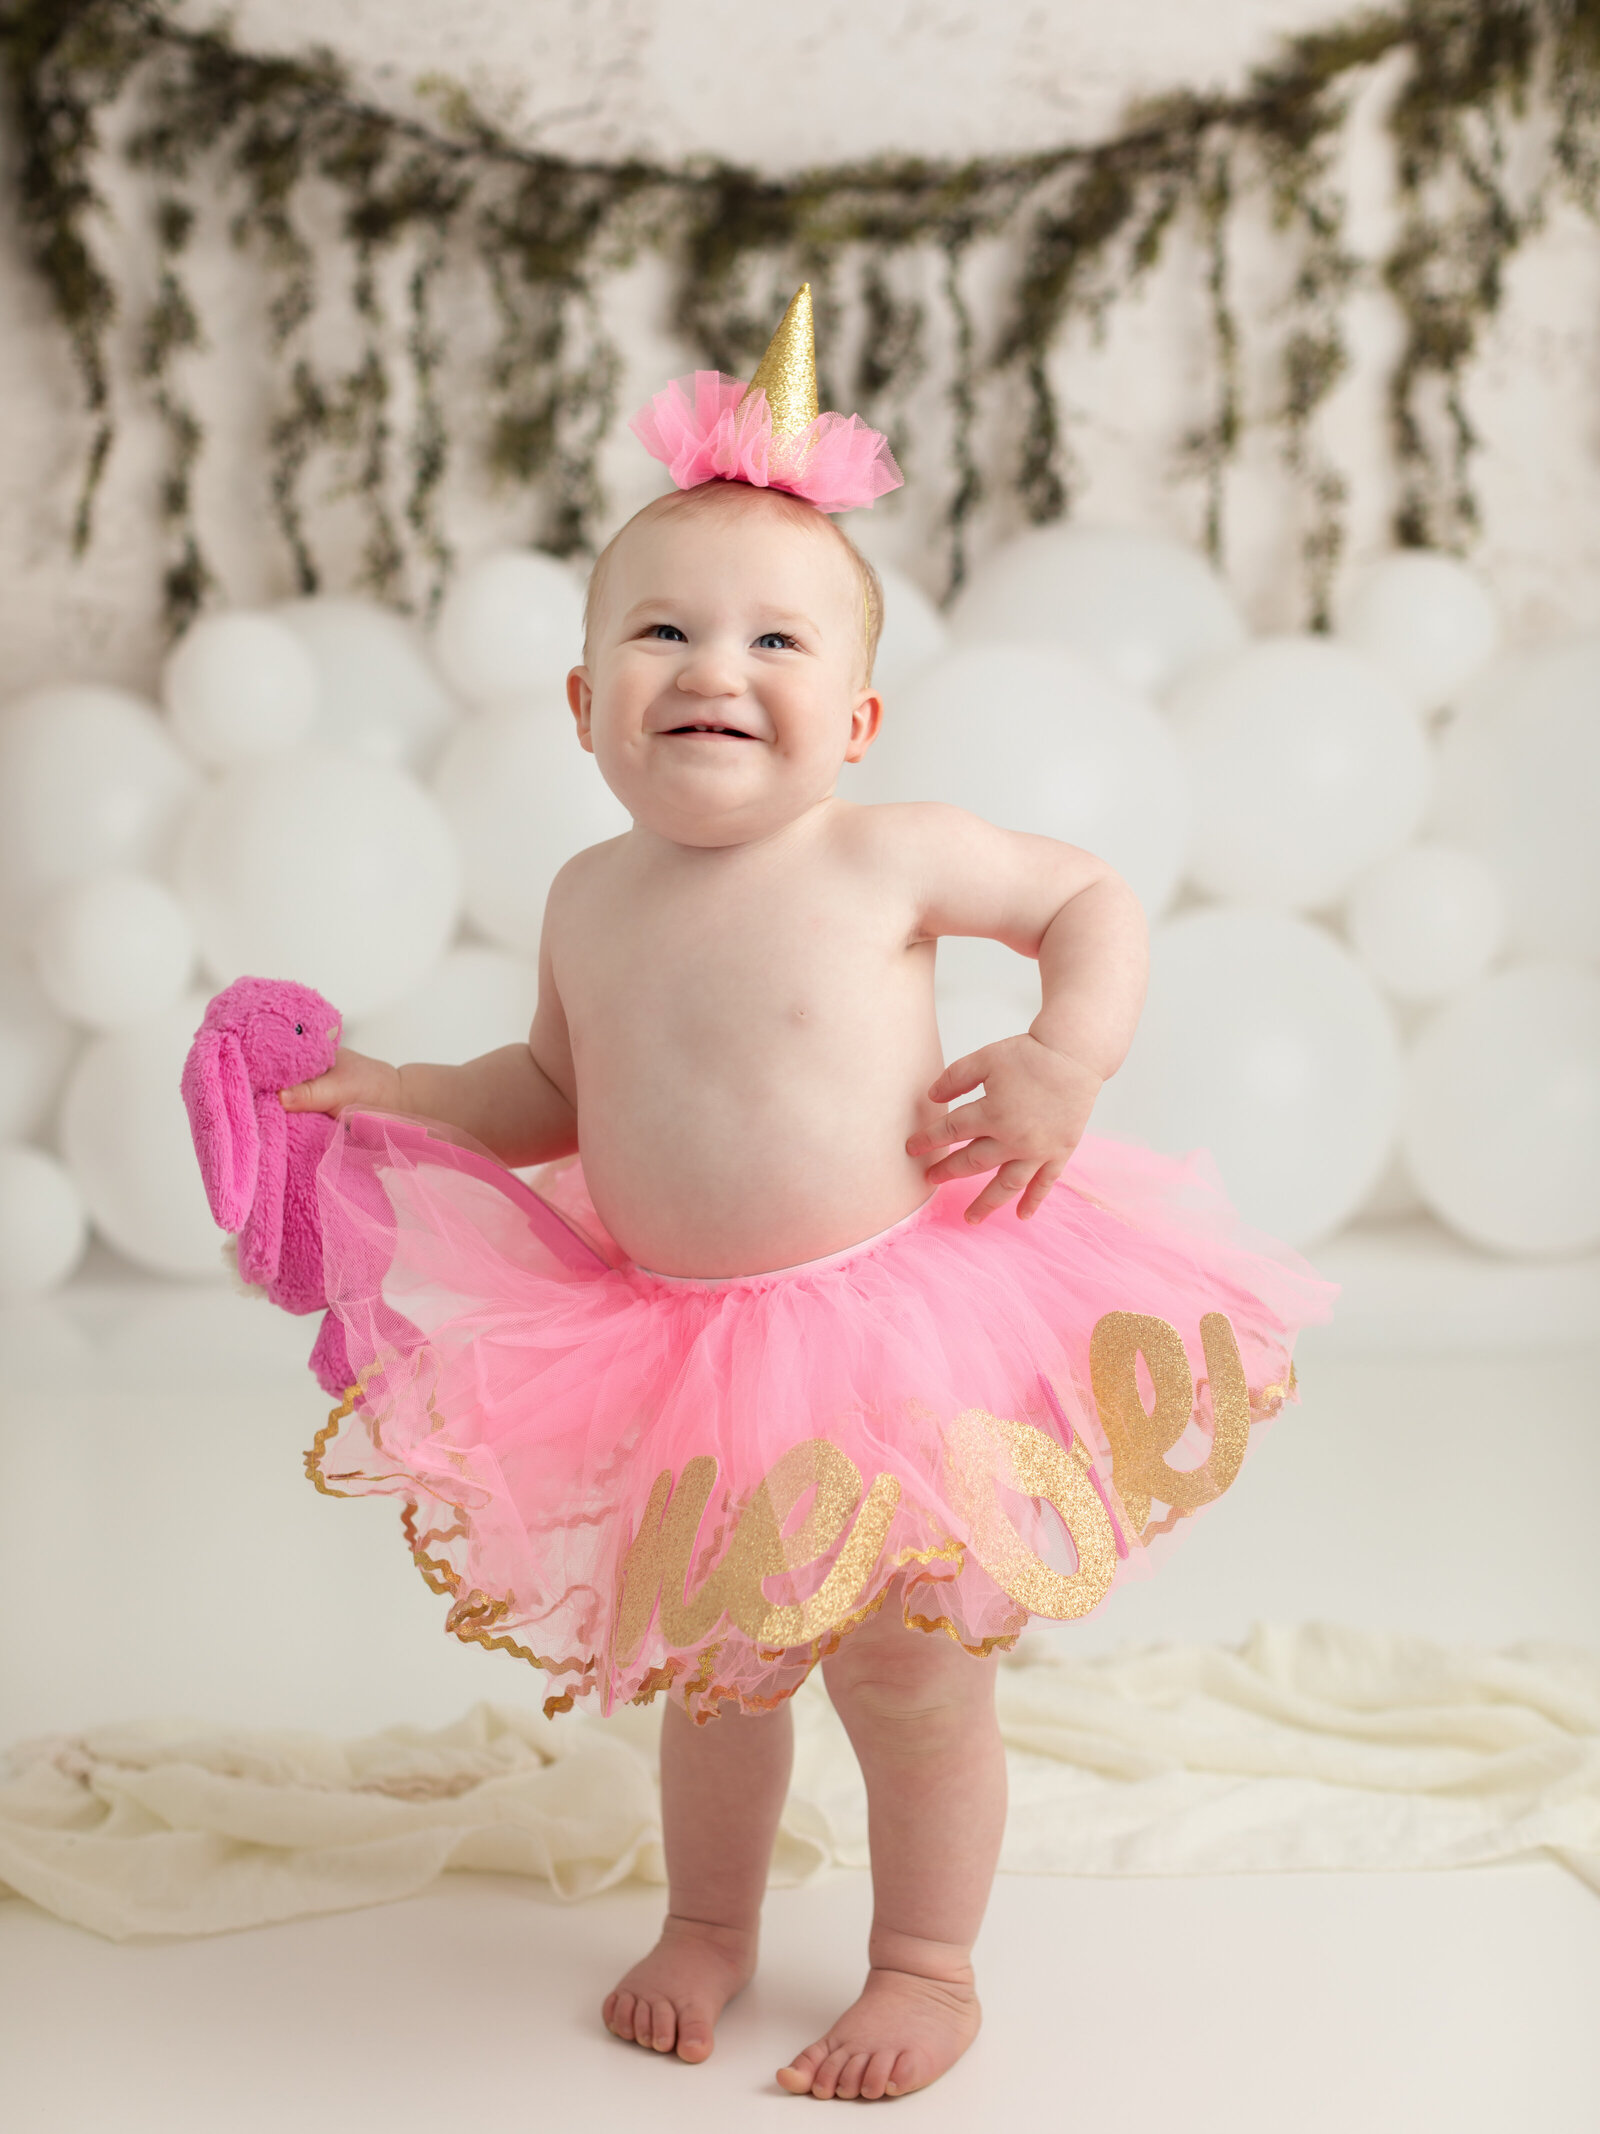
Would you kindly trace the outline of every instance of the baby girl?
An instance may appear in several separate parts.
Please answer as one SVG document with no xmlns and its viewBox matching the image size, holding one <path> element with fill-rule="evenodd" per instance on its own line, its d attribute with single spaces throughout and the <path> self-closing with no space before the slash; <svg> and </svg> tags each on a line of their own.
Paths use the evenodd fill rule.
<svg viewBox="0 0 1600 2134">
<path fill-rule="evenodd" d="M 654 2051 L 705 2060 L 722 2006 L 747 1983 L 791 1755 L 790 1692 L 818 1662 L 867 1783 L 874 1905 L 864 1990 L 776 2079 L 791 2093 L 877 2100 L 930 2084 L 967 2049 L 981 2021 L 971 1957 L 1002 1840 L 1007 1782 L 993 1699 L 996 1660 L 1031 1616 L 1084 1613 L 1162 1530 L 1228 1486 L 1250 1427 L 1283 1399 L 1293 1324 L 1317 1313 L 1307 1270 L 1235 1229 L 1182 1165 L 1080 1139 L 1133 1034 L 1145 980 L 1145 922 L 1134 894 L 1094 855 L 938 804 L 852 805 L 834 791 L 842 764 L 863 758 L 885 713 L 870 676 L 882 609 L 875 575 L 840 529 L 767 461 L 767 477 L 699 480 L 641 510 L 603 554 L 591 579 L 584 658 L 567 683 L 578 736 L 634 826 L 567 863 L 549 892 L 531 1036 L 463 1066 L 385 1065 L 349 1051 L 285 1105 L 346 1115 L 323 1175 L 330 1281 L 359 1383 L 317 1445 L 323 1485 L 398 1491 L 423 1573 L 454 1598 L 450 1628 L 571 1679 L 546 1709 L 666 1694 L 660 1765 L 669 1904 L 661 1938 L 603 2001 L 609 2030 Z M 985 935 L 1038 962 L 1043 1006 L 1028 1028 L 943 1065 L 933 1006 L 936 942 Z M 508 1167 L 554 1164 L 539 1186 L 597 1251 L 576 1271 L 527 1242 L 530 1192 L 472 1155 L 473 1142 Z M 384 1184 L 374 1219 L 354 1173 Z M 1186 1431 L 1189 1465 L 1162 1464 Z"/>
</svg>

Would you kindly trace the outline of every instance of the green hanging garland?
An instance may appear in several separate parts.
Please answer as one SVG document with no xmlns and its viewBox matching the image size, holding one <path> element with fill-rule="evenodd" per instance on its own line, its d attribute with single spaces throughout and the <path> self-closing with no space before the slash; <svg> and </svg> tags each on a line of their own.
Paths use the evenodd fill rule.
<svg viewBox="0 0 1600 2134">
<path fill-rule="evenodd" d="M 948 522 L 951 586 L 961 582 L 968 525 L 989 483 L 1010 482 L 1035 523 L 1069 509 L 1074 475 L 1051 360 L 1074 323 L 1096 323 L 1143 281 L 1180 222 L 1199 235 L 1212 344 L 1213 412 L 1187 441 L 1186 464 L 1205 484 L 1207 545 L 1222 553 L 1224 477 L 1241 441 L 1240 328 L 1229 290 L 1229 237 L 1241 198 L 1264 187 L 1294 270 L 1275 418 L 1305 506 L 1301 545 L 1311 621 L 1322 624 L 1341 547 L 1345 482 L 1317 445 L 1317 415 L 1349 363 L 1341 309 L 1361 270 L 1346 248 L 1332 163 L 1361 69 L 1403 53 L 1403 78 L 1389 111 L 1400 206 L 1400 234 L 1381 272 L 1405 325 L 1387 402 L 1400 490 L 1394 532 L 1401 544 L 1462 549 L 1477 529 L 1465 380 L 1516 253 L 1560 189 L 1593 214 L 1600 196 L 1600 0 L 1411 0 L 1293 40 L 1234 97 L 1180 93 L 1136 109 L 1115 139 L 1037 154 L 949 163 L 892 157 L 774 179 L 716 161 L 685 167 L 561 158 L 512 142 L 453 87 L 435 83 L 432 125 L 364 101 L 328 52 L 279 59 L 238 50 L 225 30 L 180 28 L 151 0 L 0 0 L 0 31 L 20 130 L 19 213 L 27 244 L 69 335 L 91 422 L 74 541 L 83 552 L 116 424 L 108 340 L 120 294 L 95 244 L 101 159 L 117 153 L 148 185 L 159 273 L 139 339 L 138 370 L 169 438 L 160 505 L 171 548 L 164 586 L 170 623 L 180 629 L 213 590 L 194 513 L 193 476 L 205 436 L 182 386 L 183 359 L 206 343 L 184 267 L 201 202 L 227 200 L 234 242 L 266 275 L 279 396 L 270 439 L 272 506 L 303 592 L 321 582 L 310 525 L 319 472 L 358 496 L 365 514 L 364 579 L 382 597 L 437 591 L 450 564 L 438 493 L 459 424 L 441 398 L 440 276 L 462 260 L 481 271 L 498 324 L 474 410 L 490 468 L 538 499 L 531 538 L 560 555 L 590 549 L 601 506 L 596 454 L 615 416 L 619 359 L 601 324 L 599 289 L 642 246 L 665 254 L 676 275 L 675 321 L 703 364 L 747 375 L 793 282 L 814 280 L 825 369 L 849 339 L 854 372 L 826 382 L 825 402 L 857 407 L 905 449 L 905 400 L 940 336 L 951 344 Z M 310 329 L 326 299 L 310 227 L 331 197 L 358 347 L 343 368 L 316 359 Z M 963 293 L 962 263 L 974 243 L 1007 239 L 1014 263 L 997 333 L 981 337 Z M 980 466 L 975 429 L 989 388 L 1007 390 L 1025 411 L 1010 462 Z M 1514 190 L 1507 174 L 1511 143 L 1539 135 L 1540 174 Z M 387 315 L 393 260 L 403 263 L 404 319 Z M 404 435 L 395 415 L 401 366 L 410 374 Z"/>
</svg>

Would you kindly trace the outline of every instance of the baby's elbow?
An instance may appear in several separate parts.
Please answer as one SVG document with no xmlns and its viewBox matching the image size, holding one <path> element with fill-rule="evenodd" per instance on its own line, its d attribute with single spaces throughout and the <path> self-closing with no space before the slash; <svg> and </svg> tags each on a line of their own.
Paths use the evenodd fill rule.
<svg viewBox="0 0 1600 2134">
<path fill-rule="evenodd" d="M 1144 903 L 1125 878 L 1113 871 L 1108 871 L 1107 884 L 1115 916 L 1112 922 L 1123 945 L 1126 959 L 1143 974 L 1148 972 L 1150 925 Z"/>
<path fill-rule="evenodd" d="M 1067 930 L 1080 938 L 1092 933 L 1102 944 L 1113 949 L 1120 965 L 1143 976 L 1149 968 L 1149 924 L 1144 904 L 1127 880 L 1107 863 L 1098 863 L 1088 882 L 1081 882 L 1062 908 Z"/>
<path fill-rule="evenodd" d="M 1149 919 L 1142 899 L 1124 877 L 1110 869 L 1107 880 L 1113 886 L 1118 905 L 1130 929 L 1141 943 L 1148 944 L 1149 932 Z"/>
<path fill-rule="evenodd" d="M 1144 903 L 1127 880 L 1107 861 L 1094 856 L 1087 878 L 1079 877 L 1067 902 L 1072 905 L 1087 897 L 1095 908 L 1108 915 L 1115 914 L 1118 920 L 1143 937 L 1148 933 Z"/>
</svg>

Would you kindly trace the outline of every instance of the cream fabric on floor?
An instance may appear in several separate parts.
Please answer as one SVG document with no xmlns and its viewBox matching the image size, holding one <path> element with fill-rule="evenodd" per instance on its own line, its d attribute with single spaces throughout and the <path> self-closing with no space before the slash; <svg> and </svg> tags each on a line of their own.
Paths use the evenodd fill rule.
<svg viewBox="0 0 1600 2134">
<path fill-rule="evenodd" d="M 1039 1633 L 1000 1668 L 998 1699 L 1013 1789 L 1002 1868 L 1038 1874 L 1147 1875 L 1460 1866 L 1548 1853 L 1600 1890 L 1600 1655 L 1544 1644 L 1479 1653 L 1392 1635 L 1310 1626 L 1257 1629 L 1242 1648 L 1161 1647 L 1077 1660 L 1057 1635 Z M 202 1934 L 401 1899 L 449 1868 L 533 1874 L 576 1899 L 631 1875 L 662 1879 L 652 1746 L 659 1713 L 629 1711 L 608 1722 L 482 1706 L 436 1733 L 400 1726 L 353 1742 L 306 1734 L 168 1725 L 117 1726 L 14 1750 L 0 1792 L 0 1886 L 107 1937 Z M 865 1798 L 843 1734 L 815 1677 L 796 1699 L 797 1764 L 773 1876 L 792 1884 L 826 1864 L 866 1865 Z"/>
</svg>

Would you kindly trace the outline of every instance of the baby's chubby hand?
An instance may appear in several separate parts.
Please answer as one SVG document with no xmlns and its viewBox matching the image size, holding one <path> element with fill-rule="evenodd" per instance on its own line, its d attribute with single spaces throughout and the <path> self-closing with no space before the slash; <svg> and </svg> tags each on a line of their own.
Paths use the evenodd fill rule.
<svg viewBox="0 0 1600 2134">
<path fill-rule="evenodd" d="M 1018 1217 L 1028 1218 L 1041 1206 L 1085 1130 L 1103 1080 L 1081 1062 L 1025 1033 L 986 1046 L 948 1065 L 927 1092 L 931 1101 L 944 1104 L 982 1084 L 985 1096 L 950 1113 L 939 1124 L 918 1130 L 905 1143 L 911 1156 L 966 1143 L 927 1167 L 925 1177 L 935 1184 L 991 1170 L 996 1174 L 966 1210 L 966 1221 L 977 1223 L 1019 1192 Z"/>
<path fill-rule="evenodd" d="M 335 1114 L 348 1106 L 396 1113 L 401 1110 L 399 1068 L 341 1047 L 332 1069 L 308 1082 L 282 1090 L 280 1100 L 287 1111 Z"/>
</svg>

